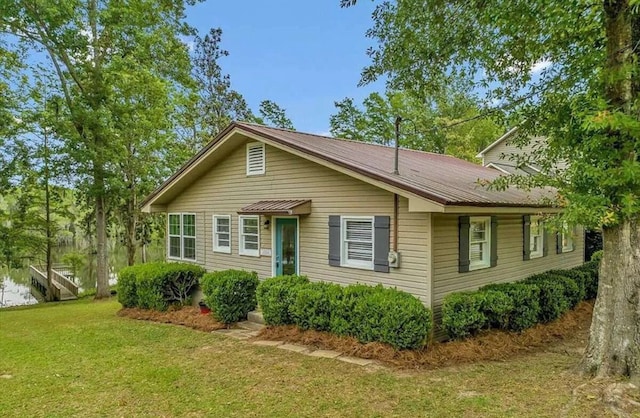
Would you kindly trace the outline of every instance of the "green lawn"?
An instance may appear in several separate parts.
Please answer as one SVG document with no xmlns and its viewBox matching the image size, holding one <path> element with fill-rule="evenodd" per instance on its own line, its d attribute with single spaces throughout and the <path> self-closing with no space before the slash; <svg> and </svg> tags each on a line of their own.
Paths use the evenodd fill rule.
<svg viewBox="0 0 640 418">
<path fill-rule="evenodd" d="M 603 413 L 596 397 L 583 394 L 572 400 L 572 389 L 586 381 L 572 372 L 580 357 L 563 350 L 534 354 L 505 362 L 486 363 L 429 371 L 380 370 L 376 372 L 334 360 L 313 358 L 269 347 L 258 347 L 248 343 L 172 325 L 155 324 L 115 316 L 120 305 L 113 301 L 99 302 L 80 301 L 72 303 L 47 305 L 14 310 L 0 310 L 0 374 L 12 377 L 0 379 L 0 417 L 138 416 L 237 417 L 329 416 L 364 417 L 390 416 L 469 417 L 575 416 L 580 417 Z"/>
</svg>

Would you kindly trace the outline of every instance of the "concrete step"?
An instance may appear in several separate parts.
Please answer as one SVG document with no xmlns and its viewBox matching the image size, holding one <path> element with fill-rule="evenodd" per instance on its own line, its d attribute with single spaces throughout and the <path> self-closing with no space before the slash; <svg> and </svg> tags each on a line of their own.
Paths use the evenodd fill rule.
<svg viewBox="0 0 640 418">
<path fill-rule="evenodd" d="M 265 327 L 264 326 L 264 325 L 248 321 L 244 321 L 237 323 L 237 326 L 242 329 L 249 331 L 258 331 Z"/>
<path fill-rule="evenodd" d="M 247 321 L 250 322 L 263 325 L 265 324 L 262 312 L 260 311 L 255 310 L 250 312 L 249 311 Z"/>
</svg>

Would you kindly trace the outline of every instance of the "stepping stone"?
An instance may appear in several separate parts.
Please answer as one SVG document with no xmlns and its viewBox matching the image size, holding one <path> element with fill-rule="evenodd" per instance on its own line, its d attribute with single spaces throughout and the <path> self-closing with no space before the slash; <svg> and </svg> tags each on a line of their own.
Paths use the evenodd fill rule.
<svg viewBox="0 0 640 418">
<path fill-rule="evenodd" d="M 244 321 L 237 323 L 237 326 L 245 330 L 254 331 L 259 331 L 265 327 L 264 325 L 258 323 L 247 321 Z"/>
<path fill-rule="evenodd" d="M 339 355 L 343 354 L 337 351 L 329 350 L 317 350 L 310 353 L 309 352 L 309 356 L 325 358 L 329 358 L 331 359 L 341 356 Z"/>
<path fill-rule="evenodd" d="M 252 344 L 260 346 L 269 346 L 273 347 L 281 345 L 285 342 L 281 341 L 261 340 L 255 340 L 257 341 L 252 341 Z"/>
<path fill-rule="evenodd" d="M 340 356 L 335 359 L 345 362 L 362 366 L 366 366 L 374 363 L 374 361 L 369 359 L 364 359 L 356 357 L 346 356 Z"/>
<path fill-rule="evenodd" d="M 300 345 L 292 344 L 281 344 L 283 345 L 278 345 L 277 348 L 281 349 L 295 352 L 305 354 L 309 352 L 310 351 L 308 347 Z"/>
<path fill-rule="evenodd" d="M 3 379 L 9 379 L 13 378 L 13 376 L 9 374 L 2 374 L 1 376 L 0 374 L 0 378 Z"/>
</svg>

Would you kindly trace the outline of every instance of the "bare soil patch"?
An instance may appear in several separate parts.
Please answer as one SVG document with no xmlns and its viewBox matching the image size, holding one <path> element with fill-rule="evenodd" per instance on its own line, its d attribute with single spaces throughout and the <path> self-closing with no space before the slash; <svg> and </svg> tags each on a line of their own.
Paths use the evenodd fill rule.
<svg viewBox="0 0 640 418">
<path fill-rule="evenodd" d="M 389 345 L 381 343 L 372 343 L 362 344 L 354 338 L 337 336 L 328 332 L 304 331 L 294 326 L 265 327 L 255 339 L 272 340 L 282 340 L 287 342 L 304 344 L 319 349 L 335 350 L 351 356 L 377 360 L 401 368 L 425 368 L 429 369 L 482 361 L 501 361 L 518 355 L 546 350 L 551 345 L 557 346 L 561 343 L 568 343 L 569 347 L 559 347 L 563 350 L 575 350 L 578 345 L 582 346 L 588 334 L 593 308 L 593 301 L 582 303 L 559 319 L 548 324 L 541 324 L 520 333 L 489 330 L 481 333 L 476 337 L 460 341 L 436 342 L 421 350 L 397 350 Z"/>
<path fill-rule="evenodd" d="M 211 314 L 201 314 L 198 307 L 187 306 L 177 309 L 173 308 L 165 312 L 135 308 L 124 308 L 118 311 L 118 316 L 126 317 L 134 319 L 173 324 L 180 325 L 202 331 L 209 332 L 221 329 L 226 328 L 225 324 L 216 321 Z"/>
</svg>

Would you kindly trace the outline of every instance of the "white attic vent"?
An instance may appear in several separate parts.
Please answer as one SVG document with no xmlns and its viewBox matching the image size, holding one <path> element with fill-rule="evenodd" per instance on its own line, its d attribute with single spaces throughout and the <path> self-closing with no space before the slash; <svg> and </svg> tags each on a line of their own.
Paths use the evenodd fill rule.
<svg viewBox="0 0 640 418">
<path fill-rule="evenodd" d="M 260 175 L 265 174 L 265 144 L 256 142 L 257 143 L 253 143 L 247 144 L 246 172 L 247 176 L 256 175 Z"/>
</svg>

